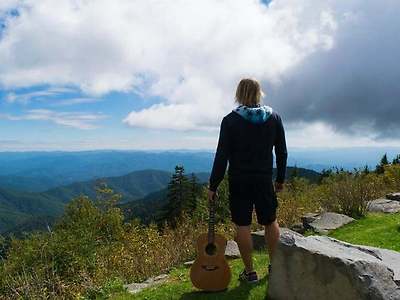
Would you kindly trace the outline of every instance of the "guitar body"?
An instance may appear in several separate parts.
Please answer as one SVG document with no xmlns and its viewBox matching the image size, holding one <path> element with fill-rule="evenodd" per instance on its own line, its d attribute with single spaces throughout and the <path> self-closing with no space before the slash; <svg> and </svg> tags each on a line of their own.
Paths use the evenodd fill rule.
<svg viewBox="0 0 400 300">
<path fill-rule="evenodd" d="M 228 287 L 231 277 L 231 272 L 228 264 L 225 259 L 225 250 L 227 242 L 225 238 L 219 234 L 215 234 L 213 243 L 210 245 L 208 234 L 201 234 L 197 241 L 197 251 L 198 255 L 190 270 L 190 277 L 194 286 L 205 291 L 222 291 Z"/>
</svg>

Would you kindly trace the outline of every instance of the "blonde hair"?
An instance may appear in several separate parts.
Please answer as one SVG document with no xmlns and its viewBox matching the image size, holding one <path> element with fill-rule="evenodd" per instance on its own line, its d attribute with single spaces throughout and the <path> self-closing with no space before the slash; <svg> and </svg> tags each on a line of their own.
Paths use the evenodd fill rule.
<svg viewBox="0 0 400 300">
<path fill-rule="evenodd" d="M 264 93 L 261 89 L 260 83 L 255 79 L 251 78 L 243 78 L 245 79 L 241 79 L 237 87 L 236 92 L 235 98 L 238 103 L 242 105 L 253 107 L 261 103 L 261 98 L 264 97 Z"/>
</svg>

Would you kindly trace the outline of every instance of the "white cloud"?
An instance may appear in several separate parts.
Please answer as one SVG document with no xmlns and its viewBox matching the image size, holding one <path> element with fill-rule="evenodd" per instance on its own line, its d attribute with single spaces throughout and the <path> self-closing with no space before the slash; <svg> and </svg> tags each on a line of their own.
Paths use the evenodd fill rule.
<svg viewBox="0 0 400 300">
<path fill-rule="evenodd" d="M 356 136 L 348 134 L 342 134 L 337 132 L 334 127 L 321 122 L 300 122 L 298 123 L 291 123 L 286 126 L 286 135 L 287 143 L 289 148 L 307 148 L 311 147 L 334 148 L 361 147 L 400 147 L 400 141 L 390 138 L 377 141 L 375 135 L 366 131 L 363 136 Z"/>
<path fill-rule="evenodd" d="M 76 98 L 70 98 L 66 99 L 58 100 L 53 103 L 54 106 L 66 106 L 84 104 L 95 103 L 100 101 L 103 99 L 98 98 L 80 97 Z"/>
<path fill-rule="evenodd" d="M 35 109 L 31 110 L 28 110 L 27 113 L 20 115 L 0 114 L 0 119 L 4 119 L 12 121 L 19 121 L 23 120 L 34 121 L 49 121 L 59 125 L 80 129 L 88 130 L 98 128 L 98 126 L 94 123 L 99 120 L 105 119 L 107 116 L 103 114 L 89 114 L 81 112 L 58 112 L 50 110 L 44 109 Z"/>
<path fill-rule="evenodd" d="M 145 97 L 158 95 L 162 102 L 128 114 L 124 121 L 128 126 L 184 130 L 210 130 L 218 126 L 222 116 L 233 107 L 234 90 L 240 78 L 246 76 L 257 77 L 266 88 L 267 100 L 273 102 L 290 121 L 298 121 L 307 112 L 312 112 L 312 116 L 304 116 L 303 120 L 314 122 L 307 125 L 300 122 L 301 130 L 290 129 L 292 138 L 304 146 L 300 133 L 315 129 L 319 138 L 312 139 L 314 144 L 336 141 L 340 143 L 366 143 L 373 140 L 374 136 L 363 137 L 361 132 L 354 138 L 336 134 L 328 115 L 346 116 L 345 127 L 355 128 L 360 125 L 354 114 L 337 110 L 335 114 L 330 113 L 331 98 L 338 95 L 350 103 L 351 93 L 342 86 L 366 74 L 374 81 L 375 76 L 393 79 L 397 72 L 386 74 L 381 70 L 400 68 L 391 59 L 396 56 L 399 44 L 391 33 L 398 31 L 398 23 L 391 17 L 400 7 L 400 2 L 395 0 L 375 1 L 274 0 L 267 6 L 256 0 L 231 0 L 119 1 L 27 0 L 20 3 L 19 18 L 10 18 L 0 42 L 0 85 L 7 89 L 45 84 L 57 86 L 74 86 L 82 90 L 86 100 L 113 91 L 133 91 Z M 384 117 L 388 112 L 382 108 L 391 107 L 384 99 L 378 99 L 383 105 L 379 110 Z M 308 86 L 307 93 L 302 94 L 303 89 L 297 88 L 291 93 L 284 92 L 300 85 Z M 336 80 L 334 85 L 329 74 L 335 72 L 335 76 L 346 78 L 345 82 Z M 360 108 L 370 105 L 371 98 L 353 107 Z M 312 99 L 313 91 L 318 91 L 319 102 Z M 327 107 L 322 116 L 317 114 L 321 106 Z M 366 113 L 363 118 L 369 121 L 372 117 Z M 319 72 L 311 72 L 310 68 L 318 68 Z M 332 97 L 325 99 L 326 92 Z M 365 86 L 356 86 L 359 91 Z M 273 93 L 274 99 L 267 98 Z"/>
<path fill-rule="evenodd" d="M 3 14 L 7 13 L 9 10 L 14 8 L 18 6 L 21 2 L 20 0 L 2 0 L 0 3 L 0 17 L 2 13 Z"/>
<path fill-rule="evenodd" d="M 144 96 L 160 96 L 165 102 L 137 112 L 133 112 L 124 120 L 131 126 L 184 129 L 205 128 L 217 125 L 221 116 L 232 106 L 235 85 L 242 76 L 254 76 L 260 79 L 278 83 L 284 73 L 315 51 L 332 47 L 336 23 L 329 10 L 329 5 L 307 1 L 303 4 L 293 1 L 276 1 L 269 7 L 256 0 L 238 1 L 226 0 L 217 2 L 212 0 L 196 1 L 112 1 L 26 0 L 20 8 L 20 17 L 11 20 L 0 43 L 0 81 L 6 89 L 40 84 L 61 85 L 75 85 L 90 95 L 99 95 L 112 91 L 141 91 Z"/>
<path fill-rule="evenodd" d="M 5 100 L 10 103 L 21 103 L 25 104 L 31 101 L 32 100 L 44 99 L 62 94 L 70 93 L 74 92 L 74 90 L 70 88 L 60 87 L 52 87 L 46 89 L 29 92 L 22 93 L 18 93 L 10 92 L 5 96 Z"/>
<path fill-rule="evenodd" d="M 29 92 L 24 92 L 20 93 L 10 92 L 6 94 L 5 98 L 6 102 L 11 103 L 15 103 L 26 104 L 32 101 L 44 101 L 50 102 L 50 105 L 55 106 L 67 106 L 83 104 L 95 103 L 104 100 L 100 98 L 88 97 L 77 97 L 65 98 L 66 94 L 76 93 L 77 91 L 75 89 L 62 87 L 51 87 L 46 89 Z"/>
</svg>

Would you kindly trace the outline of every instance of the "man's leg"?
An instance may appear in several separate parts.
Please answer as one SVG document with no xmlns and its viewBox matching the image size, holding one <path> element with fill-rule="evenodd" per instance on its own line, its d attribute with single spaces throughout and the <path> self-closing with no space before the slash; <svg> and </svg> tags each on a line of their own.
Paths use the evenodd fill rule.
<svg viewBox="0 0 400 300">
<path fill-rule="evenodd" d="M 278 243 L 280 234 L 279 229 L 279 225 L 277 221 L 278 220 L 276 220 L 271 223 L 267 225 L 265 225 L 265 240 L 267 245 L 269 256 L 271 261 Z"/>
<path fill-rule="evenodd" d="M 245 266 L 245 269 L 247 273 L 255 271 L 253 269 L 252 254 L 253 246 L 250 229 L 250 226 L 237 226 L 236 224 L 236 241 L 238 244 L 239 250 L 241 254 L 242 259 Z"/>
</svg>

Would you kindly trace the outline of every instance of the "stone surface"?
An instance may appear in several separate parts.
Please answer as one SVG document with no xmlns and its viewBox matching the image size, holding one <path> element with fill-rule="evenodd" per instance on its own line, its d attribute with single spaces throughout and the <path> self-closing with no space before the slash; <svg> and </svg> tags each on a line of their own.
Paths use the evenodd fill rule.
<svg viewBox="0 0 400 300">
<path fill-rule="evenodd" d="M 225 252 L 225 256 L 228 258 L 233 258 L 231 259 L 240 258 L 241 256 L 238 246 L 236 242 L 232 240 L 228 240 Z"/>
<path fill-rule="evenodd" d="M 397 193 L 391 193 L 386 195 L 386 198 L 391 200 L 400 201 L 400 194 L 399 192 Z"/>
<path fill-rule="evenodd" d="M 309 226 L 309 224 L 316 220 L 319 215 L 318 213 L 307 213 L 301 217 L 302 222 L 303 226 L 306 230 L 308 229 L 312 229 Z"/>
<path fill-rule="evenodd" d="M 373 212 L 393 213 L 395 213 L 400 212 L 400 202 L 395 200 L 391 200 L 382 198 L 383 199 L 378 199 L 370 201 L 368 205 L 368 211 Z"/>
<path fill-rule="evenodd" d="M 253 242 L 253 246 L 254 250 L 262 250 L 266 248 L 266 245 L 264 235 L 264 230 L 260 230 L 260 231 L 253 232 L 251 233 Z M 284 228 L 280 228 L 280 234 L 284 233 L 285 232 L 295 232 L 288 228 L 286 228 L 282 227 Z"/>
<path fill-rule="evenodd" d="M 341 214 L 329 212 L 324 212 L 316 217 L 313 221 L 309 223 L 304 226 L 306 229 L 310 229 L 317 233 L 326 234 L 330 231 L 336 229 L 353 221 L 354 221 L 354 219 L 348 216 Z"/>
<path fill-rule="evenodd" d="M 166 274 L 162 274 L 155 277 L 152 277 L 141 283 L 133 283 L 125 285 L 124 286 L 127 290 L 129 293 L 133 293 L 134 294 L 139 292 L 146 288 L 152 287 L 159 284 L 163 283 L 168 279 L 168 275 Z"/>
<path fill-rule="evenodd" d="M 356 299 L 375 300 L 400 300 L 400 253 L 389 250 L 349 244 L 324 236 L 313 236 L 305 237 L 293 232 L 285 232 L 281 236 L 276 253 L 272 262 L 272 270 L 269 276 L 268 300 L 284 300 L 288 299 L 305 300 L 318 300 L 322 299 L 337 300 L 352 300 Z"/>
<path fill-rule="evenodd" d="M 301 234 L 304 234 L 305 230 L 303 223 L 297 223 L 293 224 L 290 228 L 292 230 Z"/>
</svg>

